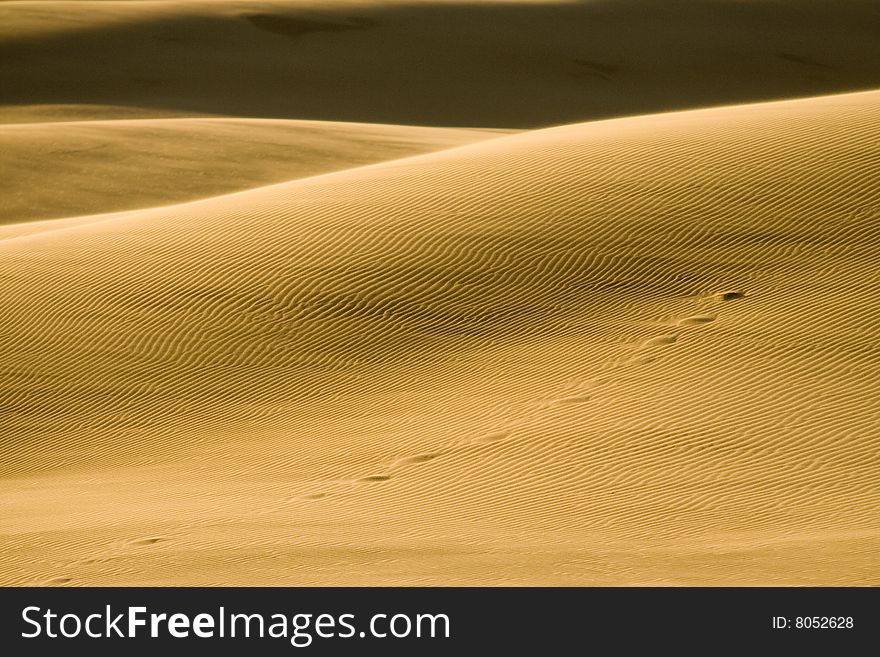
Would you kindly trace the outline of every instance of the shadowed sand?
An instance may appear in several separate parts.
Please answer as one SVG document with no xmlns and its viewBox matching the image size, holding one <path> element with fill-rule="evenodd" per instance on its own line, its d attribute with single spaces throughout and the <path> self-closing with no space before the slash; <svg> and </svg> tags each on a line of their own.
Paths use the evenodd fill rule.
<svg viewBox="0 0 880 657">
<path fill-rule="evenodd" d="M 0 241 L 2 362 L 0 582 L 27 584 L 876 584 L 880 557 L 880 491 L 878 487 L 878 282 L 880 91 L 579 124 L 503 137 L 457 148 L 174 206 L 76 219 L 76 225 Z M 295 37 L 366 38 L 374 28 Z"/>
<path fill-rule="evenodd" d="M 875 0 L 798 0 L 744 2 L 740 0 L 431 1 L 375 0 L 251 0 L 136 2 L 22 1 L 0 2 L 0 121 L 33 121 L 55 103 L 54 118 L 89 118 L 89 107 L 105 119 L 115 106 L 124 118 L 201 114 L 447 126 L 535 127 L 623 115 L 880 87 L 880 8 Z"/>
</svg>

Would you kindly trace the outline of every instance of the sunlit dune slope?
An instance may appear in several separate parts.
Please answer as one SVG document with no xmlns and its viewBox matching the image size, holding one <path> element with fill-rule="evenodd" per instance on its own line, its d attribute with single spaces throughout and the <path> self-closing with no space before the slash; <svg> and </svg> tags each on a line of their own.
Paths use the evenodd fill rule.
<svg viewBox="0 0 880 657">
<path fill-rule="evenodd" d="M 308 121 L 221 119 L 204 118 L 68 122 L 0 125 L 0 199 L 0 224 L 138 208 L 185 201 L 450 147 L 500 135 L 502 132 Z"/>
<path fill-rule="evenodd" d="M 128 2 L 0 1 L 0 121 L 33 121 L 34 106 L 56 105 L 54 117 L 107 117 L 115 105 L 125 118 L 167 113 L 201 114 L 449 126 L 535 127 L 638 113 L 880 87 L 880 5 L 874 0 L 583 0 L 454 0 L 188 0 Z"/>
<path fill-rule="evenodd" d="M 138 212 L 0 243 L 2 500 L 0 579 L 6 583 L 135 584 L 876 584 L 880 557 L 878 285 L 880 249 L 880 92 L 581 124 L 530 133 L 183 205 Z"/>
</svg>

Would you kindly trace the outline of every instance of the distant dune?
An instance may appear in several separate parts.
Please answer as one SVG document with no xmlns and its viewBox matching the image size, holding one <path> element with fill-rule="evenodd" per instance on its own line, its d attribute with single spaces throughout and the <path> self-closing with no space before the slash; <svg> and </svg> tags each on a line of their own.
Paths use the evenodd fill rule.
<svg viewBox="0 0 880 657">
<path fill-rule="evenodd" d="M 93 105 L 102 119 L 113 105 L 127 118 L 203 114 L 444 126 L 528 128 L 625 115 L 880 87 L 880 5 L 874 0 L 607 0 L 561 1 L 361 0 L 195 0 L 104 2 L 39 0 L 0 2 L 0 121 L 33 121 L 32 107 L 55 104 L 55 117 L 89 118 L 86 110 Z"/>
<path fill-rule="evenodd" d="M 0 125 L 0 195 L 5 199 L 0 209 L 0 224 L 109 212 L 186 201 L 460 145 L 504 133 L 495 131 L 301 121 L 200 118 L 61 122 Z M 0 240 L 11 230 L 0 229 Z"/>
<path fill-rule="evenodd" d="M 3 503 L 0 578 L 6 584 L 876 584 L 880 560 L 880 467 L 878 463 L 880 266 L 880 91 L 585 123 L 531 132 L 179 205 L 75 219 L 75 224 L 0 241 L 0 361 L 2 365 L 0 493 Z M 455 15 L 453 5 L 429 11 L 366 7 L 346 14 L 378 21 L 302 36 L 300 24 L 215 18 L 208 33 L 233 64 L 244 47 L 299 48 L 328 67 L 311 77 L 315 108 L 338 92 L 331 69 L 356 90 L 346 101 L 366 117 L 441 119 L 428 65 L 420 81 L 382 111 L 366 91 L 401 43 L 393 21 Z M 543 7 L 510 8 L 548 48 L 528 55 L 502 27 L 479 59 L 461 53 L 461 77 L 476 89 L 507 65 L 516 80 L 547 79 L 551 61 L 567 84 L 611 85 L 637 74 L 628 58 L 641 30 L 597 43 L 560 21 L 558 39 L 547 38 Z M 816 27 L 820 3 L 669 3 L 667 12 L 738 11 L 756 47 L 730 75 L 758 83 L 708 94 L 689 68 L 690 96 L 674 85 L 665 96 L 678 103 L 771 93 L 777 69 L 804 67 L 786 90 L 822 83 L 822 68 L 776 56 L 780 51 L 822 62 L 817 42 L 773 43 L 763 38 L 784 10 Z M 459 81 L 440 93 L 461 123 L 498 126 L 553 121 L 594 111 L 571 101 L 591 95 L 548 85 L 541 110 L 534 87 L 521 86 L 523 104 L 509 107 L 503 94 L 468 107 Z M 97 59 L 116 38 L 132 42 L 131 57 L 161 29 L 172 39 L 180 22 L 162 17 L 85 36 L 58 30 L 39 85 L 101 67 Z M 188 101 L 181 90 L 207 70 L 194 45 L 192 70 L 154 85 L 156 106 L 216 108 L 235 95 L 207 76 Z M 850 24 L 831 65 L 842 67 L 845 57 L 870 50 L 866 25 Z M 653 15 L 644 2 L 597 3 L 570 8 L 606 19 L 617 5 Z M 667 60 L 641 59 L 665 85 L 684 52 L 673 50 Z M 581 69 L 560 61 L 558 49 L 576 36 L 584 43 Z M 46 101 L 19 79 L 6 92 L 22 103 Z M 460 24 L 480 31 L 499 8 L 485 6 Z M 734 37 L 694 30 L 708 53 Z M 81 88 L 78 99 L 98 103 L 109 80 Z M 595 102 L 604 111 L 646 109 L 652 97 L 647 91 L 626 108 Z M 231 85 L 269 85 L 250 68 Z M 874 5 L 845 3 L 860 10 L 834 20 L 862 21 Z M 243 4 L 216 3 L 218 14 L 254 12 Z M 289 110 L 315 116 L 306 100 L 290 100 Z M 191 21 L 206 21 L 207 5 L 193 5 Z M 106 3 L 125 23 L 127 3 Z M 441 43 L 426 30 L 419 35 L 428 49 Z M 84 59 L 68 60 L 69 48 L 83 48 Z M 166 3 L 142 3 L 160 15 Z M 353 115 L 337 106 L 323 116 Z M 58 102 L 74 99 L 60 86 Z"/>
</svg>

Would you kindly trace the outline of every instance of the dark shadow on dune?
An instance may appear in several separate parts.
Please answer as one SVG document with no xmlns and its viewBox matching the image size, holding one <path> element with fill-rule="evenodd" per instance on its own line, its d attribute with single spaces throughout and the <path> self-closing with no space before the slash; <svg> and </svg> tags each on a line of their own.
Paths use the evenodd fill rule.
<svg viewBox="0 0 880 657">
<path fill-rule="evenodd" d="M 524 128 L 659 111 L 866 89 L 880 85 L 880 5 L 874 0 L 747 2 L 737 0 L 593 0 L 579 3 L 546 4 L 460 3 L 359 6 L 358 18 L 350 17 L 350 6 L 307 11 L 286 5 L 262 4 L 259 12 L 227 13 L 207 3 L 158 18 L 131 5 L 132 21 L 27 39 L 0 25 L 0 104 L 86 104 L 126 106 L 191 113 L 432 125 Z"/>
<path fill-rule="evenodd" d="M 312 32 L 337 32 L 364 29 L 374 26 L 375 22 L 369 19 L 348 17 L 341 22 L 314 20 L 283 15 L 267 14 L 245 14 L 244 18 L 252 23 L 256 28 L 277 34 L 289 36 L 299 36 Z"/>
<path fill-rule="evenodd" d="M 591 76 L 600 78 L 606 80 L 611 80 L 620 69 L 619 66 L 581 59 L 573 59 L 572 61 L 575 65 L 577 69 L 571 76 L 578 77 Z"/>
<path fill-rule="evenodd" d="M 781 52 L 776 54 L 780 59 L 801 65 L 820 68 L 833 68 L 828 65 L 811 58 L 791 53 Z"/>
</svg>

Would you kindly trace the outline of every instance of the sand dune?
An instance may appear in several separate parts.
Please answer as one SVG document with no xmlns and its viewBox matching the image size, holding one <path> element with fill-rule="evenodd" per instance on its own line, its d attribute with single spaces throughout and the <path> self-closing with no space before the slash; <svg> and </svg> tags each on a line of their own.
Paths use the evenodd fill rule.
<svg viewBox="0 0 880 657">
<path fill-rule="evenodd" d="M 0 581 L 21 584 L 876 584 L 880 564 L 878 308 L 880 201 L 880 91 L 587 123 L 527 133 L 175 206 L 80 219 L 77 226 L 0 241 L 4 284 L 0 289 L 3 461 Z"/>
<path fill-rule="evenodd" d="M 54 105 L 53 118 L 107 118 L 116 106 L 123 118 L 201 114 L 449 126 L 535 127 L 624 115 L 880 87 L 880 6 L 873 0 L 797 0 L 745 2 L 741 0 L 430 1 L 396 0 L 199 0 L 104 2 L 36 0 L 0 2 L 0 121 L 34 121 L 33 106 Z"/>
<path fill-rule="evenodd" d="M 504 134 L 500 131 L 486 131 L 325 122 L 202 118 L 35 123 L 0 125 L 0 195 L 5 200 L 0 208 L 0 224 L 67 217 L 176 203 L 450 147 Z"/>
</svg>

